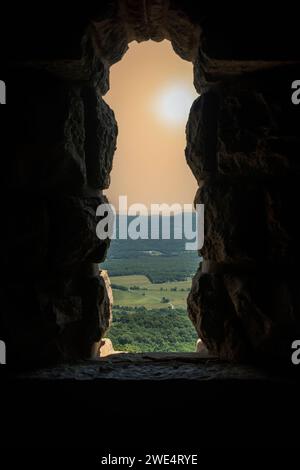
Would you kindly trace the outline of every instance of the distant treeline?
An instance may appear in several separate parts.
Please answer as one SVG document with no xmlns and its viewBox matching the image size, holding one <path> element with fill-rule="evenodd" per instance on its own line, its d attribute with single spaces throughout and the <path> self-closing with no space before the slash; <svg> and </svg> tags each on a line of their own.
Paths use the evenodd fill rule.
<svg viewBox="0 0 300 470">
<path fill-rule="evenodd" d="M 118 259 L 109 259 L 101 264 L 101 268 L 108 270 L 110 276 L 139 275 L 146 275 L 152 283 L 161 283 L 169 281 L 182 281 L 194 275 L 199 265 L 200 259 L 194 252 L 185 252 L 174 256 L 169 257 L 153 256 L 147 256 Z"/>
<path fill-rule="evenodd" d="M 123 291 L 127 291 L 132 290 L 132 291 L 136 290 L 143 291 L 149 290 L 145 287 L 141 287 L 136 285 L 130 286 L 126 286 L 113 283 L 112 282 L 111 287 L 114 289 L 122 290 Z"/>
</svg>

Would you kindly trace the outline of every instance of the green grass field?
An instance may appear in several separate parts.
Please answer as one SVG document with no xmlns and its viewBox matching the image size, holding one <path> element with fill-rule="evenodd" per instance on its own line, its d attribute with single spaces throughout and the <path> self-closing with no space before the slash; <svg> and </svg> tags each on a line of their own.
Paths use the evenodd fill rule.
<svg viewBox="0 0 300 470">
<path fill-rule="evenodd" d="M 126 276 L 111 276 L 110 278 L 113 289 L 114 305 L 123 307 L 128 306 L 143 306 L 148 309 L 156 309 L 165 308 L 168 306 L 172 308 L 186 308 L 186 299 L 191 286 L 191 280 L 166 282 L 157 284 L 151 283 L 149 279 L 143 275 L 130 275 Z M 161 302 L 163 297 L 169 301 L 167 302 Z M 128 289 L 123 291 L 122 287 Z"/>
</svg>

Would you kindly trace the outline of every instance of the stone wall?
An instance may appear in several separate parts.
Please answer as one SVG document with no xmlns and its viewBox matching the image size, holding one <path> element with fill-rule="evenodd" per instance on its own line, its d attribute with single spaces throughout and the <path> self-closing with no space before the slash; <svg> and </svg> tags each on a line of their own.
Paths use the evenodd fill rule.
<svg viewBox="0 0 300 470">
<path fill-rule="evenodd" d="M 187 126 L 186 158 L 200 186 L 194 201 L 205 205 L 205 242 L 201 251 L 204 261 L 194 278 L 191 292 L 188 298 L 188 313 L 199 335 L 211 352 L 226 360 L 290 360 L 292 341 L 300 335 L 300 312 L 297 291 L 299 287 L 299 273 L 297 268 L 299 257 L 299 231 L 296 214 L 299 186 L 297 182 L 299 175 L 299 110 L 291 101 L 291 85 L 300 72 L 300 68 L 296 60 L 289 59 L 286 52 L 271 50 L 261 57 L 261 51 L 252 44 L 251 61 L 248 57 L 249 52 L 240 50 L 237 59 L 233 52 L 228 57 L 222 46 L 210 51 L 210 37 L 200 45 L 198 58 L 195 63 L 195 83 L 203 92 L 193 105 Z M 254 60 L 256 52 L 258 61 Z"/>
<path fill-rule="evenodd" d="M 299 109 L 291 104 L 291 82 L 300 77 L 296 19 L 279 7 L 273 7 L 271 20 L 261 12 L 236 8 L 234 15 L 217 9 L 212 13 L 192 0 L 105 0 L 93 9 L 79 5 L 65 11 L 52 6 L 46 12 L 20 6 L 16 15 L 12 11 L 6 22 L 14 25 L 9 44 L 5 50 L 10 66 L 0 68 L 1 77 L 7 84 L 7 107 L 1 109 L 1 137 L 6 149 L 1 176 L 2 250 L 0 336 L 7 341 L 8 360 L 19 362 L 48 361 L 91 357 L 109 325 L 111 313 L 106 285 L 98 270 L 98 263 L 104 259 L 109 245 L 96 239 L 96 206 L 105 200 L 101 190 L 108 187 L 117 135 L 117 126 L 113 112 L 102 99 L 109 88 L 109 66 L 123 57 L 131 40 L 171 40 L 175 53 L 194 63 L 194 84 L 201 96 L 192 106 L 187 129 L 186 158 L 200 186 L 194 201 L 205 204 L 205 244 L 202 251 L 204 259 L 201 270 L 195 275 L 188 301 L 188 311 L 199 335 L 210 351 L 224 359 L 239 360 L 257 357 L 283 357 L 290 349 L 290 341 L 299 335 L 298 275 L 297 264 L 299 257 L 296 203 L 298 193 Z"/>
<path fill-rule="evenodd" d="M 99 73 L 98 81 L 93 74 L 77 70 L 83 75 L 72 75 L 69 64 L 51 68 L 49 64 L 27 64 L 10 68 L 5 78 L 10 92 L 10 99 L 6 109 L 5 121 L 8 156 L 6 163 L 8 168 L 2 185 L 3 195 L 1 202 L 2 218 L 6 221 L 2 233 L 1 336 L 7 342 L 8 363 L 32 363 L 87 358 L 97 353 L 98 346 L 111 321 L 111 305 L 108 294 L 107 283 L 99 272 L 98 263 L 105 259 L 109 243 L 100 241 L 96 235 L 96 210 L 99 204 L 107 201 L 101 191 L 109 185 L 109 174 L 112 164 L 112 157 L 116 147 L 117 125 L 112 111 L 103 100 L 99 86 L 103 76 L 101 67 L 97 69 Z"/>
</svg>

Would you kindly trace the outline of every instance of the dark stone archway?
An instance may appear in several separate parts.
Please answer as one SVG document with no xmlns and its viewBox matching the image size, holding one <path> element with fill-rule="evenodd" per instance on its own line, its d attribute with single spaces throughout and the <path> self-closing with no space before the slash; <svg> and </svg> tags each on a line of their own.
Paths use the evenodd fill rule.
<svg viewBox="0 0 300 470">
<path fill-rule="evenodd" d="M 170 39 L 176 53 L 194 63 L 194 84 L 201 96 L 193 105 L 187 127 L 186 158 L 200 186 L 195 201 L 205 203 L 206 227 L 203 266 L 195 276 L 188 302 L 188 311 L 199 335 L 211 351 L 224 359 L 241 360 L 248 358 L 283 358 L 289 354 L 291 341 L 300 334 L 298 254 L 298 231 L 295 214 L 295 202 L 298 198 L 299 109 L 290 102 L 291 82 L 299 77 L 298 55 L 292 37 L 278 38 L 278 29 L 285 16 L 280 11 L 271 24 L 261 14 L 258 19 L 254 13 L 227 15 L 201 13 L 192 1 L 168 0 L 108 0 L 101 3 L 97 11 L 74 11 L 49 17 L 46 25 L 32 24 L 31 32 L 21 41 L 22 24 L 19 30 L 19 42 L 3 75 L 8 90 L 4 132 L 10 154 L 6 160 L 2 189 L 2 214 L 6 221 L 3 236 L 0 327 L 11 361 L 41 361 L 74 359 L 91 356 L 111 321 L 106 281 L 98 273 L 98 263 L 104 259 L 108 247 L 96 238 L 96 206 L 105 200 L 102 191 L 108 187 L 118 128 L 113 113 L 102 98 L 109 88 L 109 67 L 124 56 L 130 41 Z"/>
</svg>

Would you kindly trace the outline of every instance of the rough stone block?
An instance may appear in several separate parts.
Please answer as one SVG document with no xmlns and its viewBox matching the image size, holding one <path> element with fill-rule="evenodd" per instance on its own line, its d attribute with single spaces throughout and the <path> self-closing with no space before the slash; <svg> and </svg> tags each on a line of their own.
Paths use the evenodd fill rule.
<svg viewBox="0 0 300 470">
<path fill-rule="evenodd" d="M 88 184 L 95 189 L 105 189 L 109 187 L 110 181 L 110 174 L 112 167 L 114 154 L 116 147 L 117 136 L 118 130 L 116 121 L 112 110 L 99 95 L 95 89 L 91 88 L 85 88 L 83 95 L 84 99 L 85 127 L 85 148 L 87 175 Z"/>
<path fill-rule="evenodd" d="M 264 204 L 264 192 L 263 187 L 255 182 L 234 181 L 223 179 L 211 179 L 203 182 L 196 195 L 195 202 L 204 204 L 204 245 L 201 251 L 204 258 L 221 263 L 246 264 L 251 264 L 266 257 L 267 251 L 267 228 Z"/>
<path fill-rule="evenodd" d="M 57 270 L 72 270 L 75 266 L 87 261 L 98 263 L 104 260 L 109 243 L 109 240 L 99 240 L 96 234 L 96 226 L 98 222 L 98 217 L 96 217 L 96 210 L 99 204 L 108 202 L 105 197 L 84 198 L 74 197 L 53 198 L 49 203 L 49 215 L 51 223 L 51 230 L 50 257 L 52 269 Z"/>
</svg>

